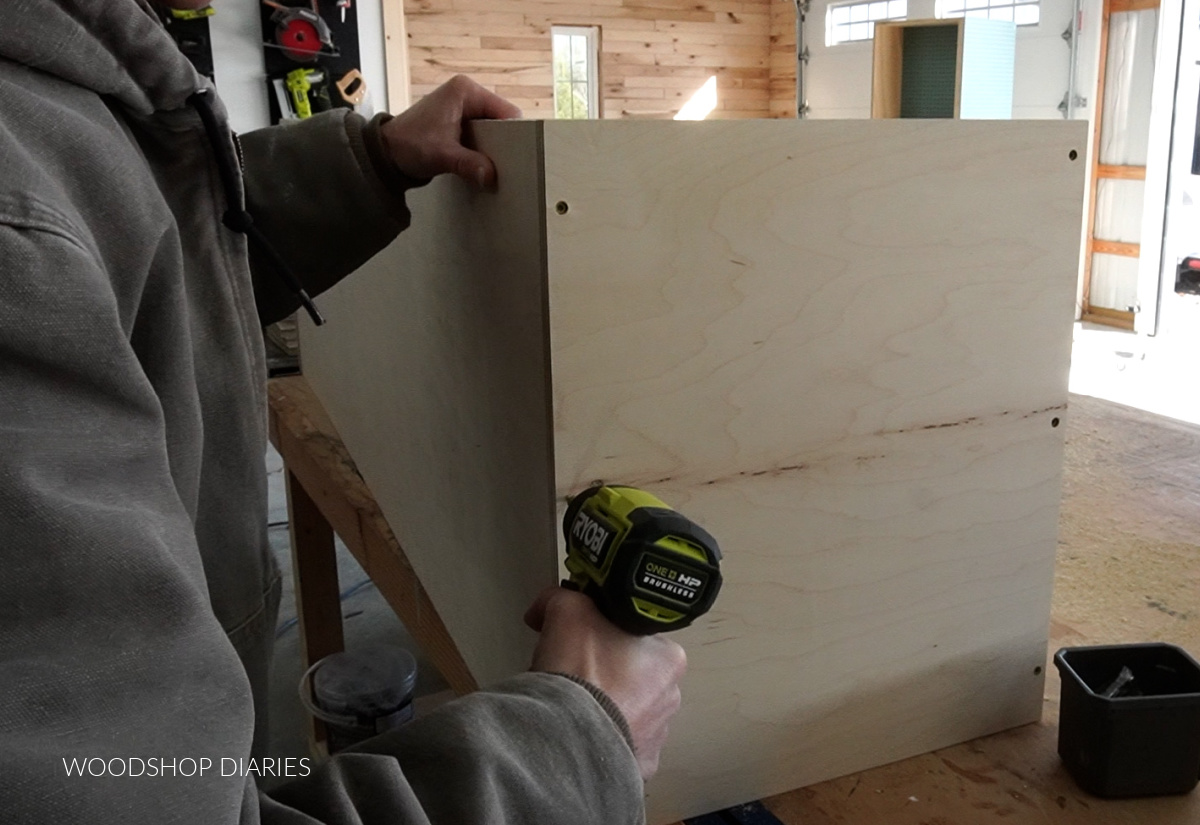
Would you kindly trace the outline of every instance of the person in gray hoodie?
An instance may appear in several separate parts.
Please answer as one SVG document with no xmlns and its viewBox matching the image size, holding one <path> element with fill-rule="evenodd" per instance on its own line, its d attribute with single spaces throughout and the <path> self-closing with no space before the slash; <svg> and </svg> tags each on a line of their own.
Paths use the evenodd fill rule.
<svg viewBox="0 0 1200 825">
<path fill-rule="evenodd" d="M 458 77 L 397 117 L 366 121 L 345 109 L 234 138 L 215 90 L 179 53 L 145 0 L 4 0 L 0 5 L 0 821 L 7 823 L 524 823 L 634 823 L 643 821 L 642 781 L 654 772 L 685 665 L 682 649 L 668 640 L 627 636 L 608 624 L 580 594 L 550 588 L 531 608 L 526 621 L 541 634 L 531 670 L 318 765 L 296 769 L 297 778 L 266 795 L 246 765 L 263 752 L 264 700 L 280 579 L 266 542 L 265 373 L 261 325 L 283 317 L 362 264 L 408 224 L 404 190 L 445 171 L 488 185 L 496 174 L 489 161 L 460 143 L 464 119 L 515 116 L 513 106 Z"/>
</svg>

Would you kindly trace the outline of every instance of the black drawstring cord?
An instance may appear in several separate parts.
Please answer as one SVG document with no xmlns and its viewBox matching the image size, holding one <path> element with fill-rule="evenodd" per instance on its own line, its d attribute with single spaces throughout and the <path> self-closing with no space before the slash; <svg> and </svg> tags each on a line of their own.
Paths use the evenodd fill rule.
<svg viewBox="0 0 1200 825">
<path fill-rule="evenodd" d="M 228 207 L 222 218 L 222 222 L 227 228 L 246 235 L 269 259 L 287 286 L 298 298 L 315 325 L 323 325 L 325 320 L 291 268 L 261 231 L 255 226 L 252 216 L 241 206 L 237 183 L 237 161 L 231 157 L 229 144 L 220 133 L 210 97 L 211 89 L 202 89 L 189 97 L 188 101 L 199 114 L 209 141 L 213 148 Z"/>
</svg>

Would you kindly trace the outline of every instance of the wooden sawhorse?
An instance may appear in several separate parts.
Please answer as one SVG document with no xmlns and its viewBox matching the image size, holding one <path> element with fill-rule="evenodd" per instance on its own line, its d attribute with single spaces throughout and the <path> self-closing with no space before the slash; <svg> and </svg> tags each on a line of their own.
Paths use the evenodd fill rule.
<svg viewBox="0 0 1200 825">
<path fill-rule="evenodd" d="M 338 535 L 455 693 L 462 695 L 478 688 L 475 681 L 342 442 L 322 405 L 302 376 L 276 378 L 268 382 L 270 440 L 284 459 L 297 615 L 304 669 L 329 654 L 345 649 L 334 540 Z M 314 719 L 311 735 L 318 750 L 324 744 L 324 728 Z"/>
</svg>

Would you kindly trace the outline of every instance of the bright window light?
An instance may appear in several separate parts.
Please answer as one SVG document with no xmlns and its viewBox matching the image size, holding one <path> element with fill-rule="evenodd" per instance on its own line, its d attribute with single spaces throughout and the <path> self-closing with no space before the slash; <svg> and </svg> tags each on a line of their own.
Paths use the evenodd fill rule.
<svg viewBox="0 0 1200 825">
<path fill-rule="evenodd" d="M 906 19 L 908 11 L 907 0 L 869 0 L 869 2 L 857 2 L 833 4 L 827 7 L 826 20 L 826 45 L 831 46 L 849 42 L 871 40 L 874 34 L 875 21 Z"/>
<path fill-rule="evenodd" d="M 1015 22 L 1018 25 L 1037 25 L 1040 20 L 1040 0 L 937 0 L 935 12 L 938 18 L 974 17 Z"/>
<path fill-rule="evenodd" d="M 552 26 L 552 49 L 555 117 L 559 119 L 584 119 L 600 117 L 599 104 L 598 55 L 599 27 Z"/>
<path fill-rule="evenodd" d="M 692 96 L 674 117 L 675 120 L 703 120 L 715 109 L 718 102 L 716 76 L 714 75 L 709 78 Z"/>
</svg>

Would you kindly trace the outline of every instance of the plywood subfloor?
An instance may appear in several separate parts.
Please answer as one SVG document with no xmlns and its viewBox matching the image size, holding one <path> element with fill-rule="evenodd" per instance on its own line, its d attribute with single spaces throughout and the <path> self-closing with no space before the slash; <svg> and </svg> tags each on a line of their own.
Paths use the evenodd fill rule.
<svg viewBox="0 0 1200 825">
<path fill-rule="evenodd" d="M 1042 722 L 774 797 L 765 803 L 786 825 L 970 825 L 993 822 L 1009 825 L 1192 825 L 1200 820 L 1200 789 L 1187 796 L 1115 801 L 1097 800 L 1075 787 L 1056 754 L 1059 679 L 1049 660 L 1059 646 L 1163 640 L 1200 653 L 1200 428 L 1086 396 L 1072 395 L 1067 417 L 1064 487 L 1044 711 Z"/>
</svg>

